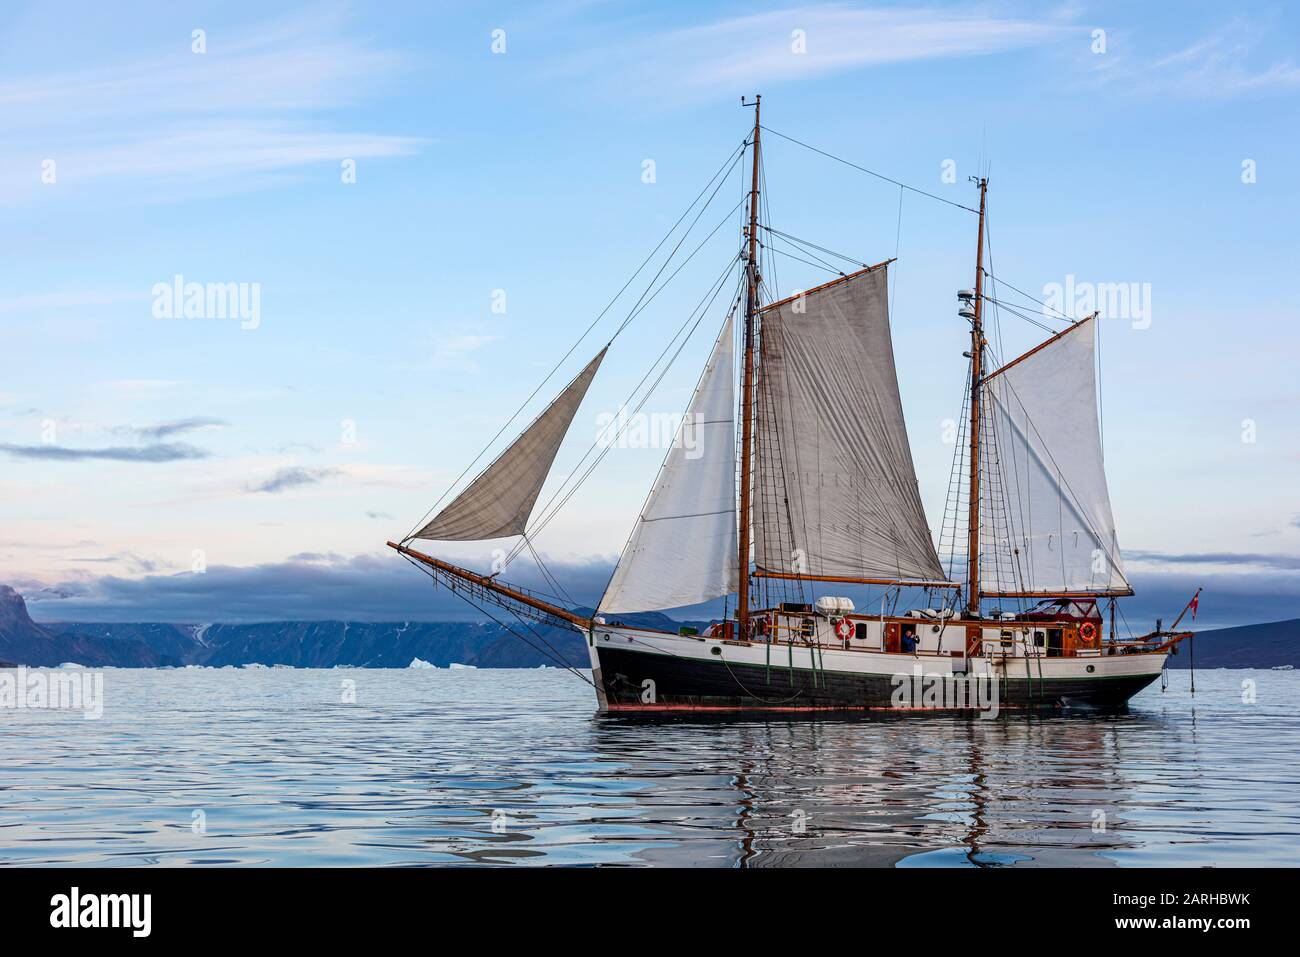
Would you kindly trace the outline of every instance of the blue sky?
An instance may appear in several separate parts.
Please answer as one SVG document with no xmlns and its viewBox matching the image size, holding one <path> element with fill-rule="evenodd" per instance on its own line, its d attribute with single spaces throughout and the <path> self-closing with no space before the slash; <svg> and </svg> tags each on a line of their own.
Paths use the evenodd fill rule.
<svg viewBox="0 0 1300 957">
<path fill-rule="evenodd" d="M 446 613 L 418 576 L 382 546 L 411 527 L 591 322 L 745 134 L 741 94 L 764 93 L 764 125 L 961 204 L 975 200 L 967 175 L 989 173 L 993 272 L 1036 296 L 1053 283 L 1137 283 L 1150 321 L 1108 316 L 1101 329 L 1107 463 L 1120 539 L 1147 613 L 1172 613 L 1181 588 L 1206 583 L 1205 615 L 1226 622 L 1300 617 L 1300 393 L 1298 141 L 1298 14 L 1283 4 L 1014 4 L 569 4 L 212 4 L 9 4 L 0 15 L 0 105 L 7 133 L 0 155 L 5 373 L 0 382 L 0 572 L 44 619 L 272 617 L 266 604 L 239 605 L 251 590 L 282 597 L 287 616 L 409 618 Z M 872 263 L 897 254 L 893 317 L 905 411 L 930 524 L 939 526 L 951 457 L 943 423 L 958 414 L 965 346 L 952 292 L 973 282 L 974 217 L 920 196 L 899 189 L 769 136 L 764 151 L 773 226 Z M 663 450 L 618 449 L 536 544 L 582 588 L 596 591 L 632 524 Z M 557 474 L 567 471 L 736 249 L 737 229 L 728 224 L 615 344 L 560 456 Z M 155 318 L 155 286 L 175 278 L 258 287 L 259 320 Z M 669 414 L 684 407 L 712 335 L 698 333 L 646 408 Z M 530 415 L 600 347 L 627 310 L 613 309 L 530 408 Z M 1035 344 L 1042 330 L 1006 315 L 1000 332 L 1007 357 Z M 785 260 L 776 279 L 786 291 L 828 275 Z M 487 564 L 493 545 L 443 549 L 468 564 Z"/>
</svg>

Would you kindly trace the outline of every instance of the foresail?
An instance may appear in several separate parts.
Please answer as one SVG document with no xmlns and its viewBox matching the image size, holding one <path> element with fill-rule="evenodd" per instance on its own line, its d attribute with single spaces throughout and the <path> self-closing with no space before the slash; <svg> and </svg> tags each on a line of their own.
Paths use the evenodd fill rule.
<svg viewBox="0 0 1300 957">
<path fill-rule="evenodd" d="M 607 348 L 601 350 L 563 391 L 514 442 L 455 499 L 412 537 L 429 540 L 458 541 L 486 540 L 522 534 L 560 446 L 606 352 Z"/>
<path fill-rule="evenodd" d="M 735 590 L 737 581 L 737 535 L 735 489 L 735 450 L 732 321 L 729 317 L 720 335 L 685 416 L 598 609 L 601 613 L 621 613 L 681 607 L 714 599 Z"/>
<path fill-rule="evenodd" d="M 983 594 L 1126 593 L 1129 589 L 1118 546 L 1102 457 L 1095 370 L 1095 318 L 1088 318 L 987 377 L 985 390 L 992 433 L 985 445 L 989 478 L 982 484 L 981 503 L 981 583 Z"/>
<path fill-rule="evenodd" d="M 887 266 L 876 266 L 766 308 L 762 314 L 758 396 L 756 475 L 754 487 L 754 560 L 760 572 L 887 581 L 939 581 L 944 577 L 922 507 L 902 411 L 888 318 Z"/>
</svg>

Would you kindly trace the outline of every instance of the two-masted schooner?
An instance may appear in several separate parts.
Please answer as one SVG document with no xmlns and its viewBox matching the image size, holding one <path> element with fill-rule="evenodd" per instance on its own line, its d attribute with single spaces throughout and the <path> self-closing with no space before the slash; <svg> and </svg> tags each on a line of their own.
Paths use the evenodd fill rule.
<svg viewBox="0 0 1300 957">
<path fill-rule="evenodd" d="M 1155 679 L 1186 632 L 1162 629 L 1120 639 L 1114 601 L 1132 594 L 1118 546 L 1102 458 L 1095 353 L 1097 315 L 1076 319 L 1028 352 L 994 367 L 985 331 L 989 273 L 985 270 L 987 178 L 978 178 L 978 219 L 974 288 L 958 292 L 958 315 L 970 325 L 969 374 L 950 504 L 954 507 L 952 557 L 945 574 L 922 504 L 904 420 L 891 336 L 886 260 L 775 301 L 762 273 L 763 237 L 788 236 L 760 221 L 760 104 L 753 99 L 754 124 L 737 154 L 749 175 L 735 296 L 681 424 L 694 441 L 673 442 L 597 608 L 587 611 L 420 551 L 411 541 L 529 540 L 535 506 L 563 439 L 609 347 L 602 349 L 510 446 L 431 519 L 390 547 L 479 606 L 506 609 L 540 641 L 531 623 L 564 624 L 585 636 L 600 710 L 913 710 L 1121 704 Z M 634 624 L 636 613 L 680 608 L 724 598 L 734 611 L 708 627 L 665 630 Z M 878 610 L 829 593 L 871 585 L 884 589 Z M 923 595 L 925 608 L 899 610 L 901 595 Z M 959 512 L 966 511 L 964 537 L 956 532 Z"/>
</svg>

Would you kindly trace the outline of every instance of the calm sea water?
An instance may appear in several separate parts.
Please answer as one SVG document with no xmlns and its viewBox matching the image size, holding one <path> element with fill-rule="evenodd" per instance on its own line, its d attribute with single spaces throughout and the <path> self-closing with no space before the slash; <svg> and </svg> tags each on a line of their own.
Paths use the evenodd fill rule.
<svg viewBox="0 0 1300 957">
<path fill-rule="evenodd" d="M 1006 715 L 993 721 L 947 716 L 837 720 L 657 720 L 597 717 L 590 687 L 562 670 L 106 670 L 104 716 L 91 722 L 74 712 L 0 710 L 0 863 L 37 865 L 438 865 L 509 864 L 743 866 L 803 865 L 986 866 L 1298 865 L 1300 856 L 1300 672 L 1204 671 L 1192 698 L 1186 672 L 1141 693 L 1126 714 L 1104 717 Z M 1255 682 L 1255 703 L 1243 702 L 1243 682 Z"/>
</svg>

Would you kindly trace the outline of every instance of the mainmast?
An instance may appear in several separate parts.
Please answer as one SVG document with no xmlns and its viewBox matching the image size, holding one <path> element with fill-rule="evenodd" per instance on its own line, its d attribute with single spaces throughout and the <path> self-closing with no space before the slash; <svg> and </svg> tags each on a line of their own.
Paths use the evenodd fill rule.
<svg viewBox="0 0 1300 957">
<path fill-rule="evenodd" d="M 982 330 L 982 309 L 983 263 L 987 179 L 982 177 L 978 181 L 980 195 L 976 268 L 973 313 L 971 325 L 971 352 L 970 426 L 968 541 L 968 591 L 967 612 L 973 616 L 978 616 L 980 609 L 980 434 L 982 371 L 982 359 L 985 342 Z"/>
<path fill-rule="evenodd" d="M 755 111 L 746 262 L 747 278 L 743 349 L 742 396 L 741 400 L 742 432 L 738 522 L 737 638 L 746 638 L 749 606 L 749 572 L 753 411 L 754 354 L 755 322 L 758 304 L 757 223 L 759 192 L 759 156 L 761 95 L 756 95 L 752 105 Z M 742 96 L 742 105 L 748 105 Z"/>
</svg>

